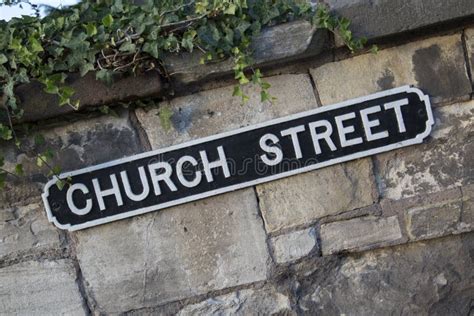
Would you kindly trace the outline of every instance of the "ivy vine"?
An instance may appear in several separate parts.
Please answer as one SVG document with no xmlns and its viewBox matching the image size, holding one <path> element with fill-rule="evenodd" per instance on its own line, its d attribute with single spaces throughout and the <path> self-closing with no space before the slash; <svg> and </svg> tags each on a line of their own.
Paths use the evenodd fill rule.
<svg viewBox="0 0 474 316">
<path fill-rule="evenodd" d="M 241 87 L 251 82 L 261 88 L 261 101 L 273 100 L 268 91 L 269 85 L 264 79 L 259 69 L 253 69 L 250 46 L 254 37 L 265 27 L 298 19 L 306 19 L 316 26 L 338 34 L 352 52 L 362 48 L 366 39 L 355 39 L 349 29 L 349 20 L 331 15 L 326 5 L 312 5 L 306 0 L 154 0 L 136 1 L 108 0 L 85 0 L 76 5 L 60 9 L 48 8 L 48 14 L 43 18 L 36 16 L 25 16 L 7 21 L 0 21 L 0 78 L 1 104 L 7 116 L 7 121 L 0 124 L 0 138 L 22 148 L 21 138 L 17 135 L 13 122 L 24 114 L 15 92 L 15 86 L 35 80 L 42 84 L 45 92 L 59 96 L 59 106 L 69 106 L 77 110 L 80 101 L 71 101 L 75 91 L 65 83 L 69 73 L 78 73 L 82 76 L 93 71 L 97 79 L 111 84 L 116 73 L 134 74 L 149 71 L 158 71 L 164 77 L 168 76 L 163 60 L 164 55 L 197 50 L 202 51 L 201 63 L 231 58 L 234 62 L 234 74 L 237 81 L 233 95 L 241 98 L 244 104 L 248 99 Z M 33 152 L 38 167 L 47 166 L 51 175 L 59 176 L 60 168 L 49 164 L 53 156 L 52 150 L 48 149 L 42 152 Z M 22 176 L 24 167 L 19 163 L 12 171 L 4 169 L 4 158 L 0 153 L 0 188 L 8 177 Z M 0 7 L 27 1 L 0 1 Z M 41 145 L 45 140 L 38 135 L 34 142 Z M 62 188 L 66 181 L 58 179 L 57 186 Z M 108 112 L 107 108 L 103 108 L 102 112 Z"/>
</svg>

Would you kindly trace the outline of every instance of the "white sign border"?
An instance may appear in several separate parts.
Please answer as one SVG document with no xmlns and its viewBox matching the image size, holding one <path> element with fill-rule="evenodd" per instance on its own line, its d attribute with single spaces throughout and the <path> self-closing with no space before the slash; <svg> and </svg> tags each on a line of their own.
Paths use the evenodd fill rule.
<svg viewBox="0 0 474 316">
<path fill-rule="evenodd" d="M 425 104 L 428 116 L 425 131 L 419 134 L 414 138 L 400 142 L 356 153 L 297 169 L 222 188 L 209 191 L 191 196 L 160 204 L 146 207 L 76 225 L 69 224 L 65 225 L 60 224 L 53 215 L 47 198 L 49 195 L 49 188 L 57 182 L 57 176 L 46 183 L 42 196 L 49 222 L 53 223 L 57 227 L 64 230 L 74 231 L 107 223 L 114 221 L 131 217 L 173 206 L 240 189 L 283 178 L 297 174 L 322 168 L 327 166 L 376 154 L 416 144 L 420 144 L 431 132 L 432 126 L 434 122 L 429 96 L 424 94 L 422 91 L 409 85 L 391 89 L 365 96 L 295 114 L 268 121 L 254 125 L 190 141 L 180 144 L 119 159 L 73 171 L 60 174 L 59 178 L 65 178 L 109 167 L 123 163 L 156 155 L 182 148 L 218 139 L 263 127 L 307 116 L 353 105 L 363 102 L 399 93 L 416 93 Z"/>
</svg>

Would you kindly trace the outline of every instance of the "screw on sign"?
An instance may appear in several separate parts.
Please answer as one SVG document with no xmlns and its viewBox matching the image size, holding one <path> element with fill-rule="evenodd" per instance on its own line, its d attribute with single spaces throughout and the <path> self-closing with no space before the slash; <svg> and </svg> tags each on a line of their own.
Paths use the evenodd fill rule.
<svg viewBox="0 0 474 316">
<path fill-rule="evenodd" d="M 75 230 L 93 226 L 180 204 L 339 163 L 419 143 L 429 135 L 434 122 L 429 98 L 418 89 L 408 86 L 404 86 L 382 92 L 232 131 L 157 150 L 62 174 L 60 179 L 71 178 L 71 184 L 61 190 L 54 185 L 56 178 L 46 183 L 43 198 L 49 220 L 62 229 Z"/>
</svg>

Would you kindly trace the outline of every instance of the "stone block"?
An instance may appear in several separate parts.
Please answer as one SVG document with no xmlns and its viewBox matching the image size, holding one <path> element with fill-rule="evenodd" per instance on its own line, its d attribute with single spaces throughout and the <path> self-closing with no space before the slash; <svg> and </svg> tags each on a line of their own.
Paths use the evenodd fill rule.
<svg viewBox="0 0 474 316">
<path fill-rule="evenodd" d="M 328 31 L 314 28 L 309 22 L 300 20 L 265 28 L 252 42 L 251 47 L 254 65 L 273 64 L 294 60 L 317 55 L 325 48 L 328 37 Z M 174 86 L 181 90 L 185 90 L 186 86 L 192 83 L 218 78 L 231 73 L 235 62 L 230 58 L 219 62 L 215 62 L 202 65 L 200 61 L 204 54 L 198 50 L 191 53 L 185 52 L 178 55 L 172 54 L 165 56 L 164 61 L 166 67 L 171 76 L 171 80 Z"/>
<path fill-rule="evenodd" d="M 474 273 L 473 265 L 474 233 L 464 234 L 375 250 L 333 259 L 338 260 L 333 266 L 327 265 L 310 276 L 303 276 L 296 281 L 300 283 L 298 306 L 306 315 L 451 315 L 469 315 L 472 308 Z"/>
<path fill-rule="evenodd" d="M 0 192 L 0 207 L 8 207 L 14 205 L 25 205 L 31 203 L 38 202 L 49 171 L 46 167 L 39 169 L 36 164 L 36 153 L 40 153 L 49 148 L 53 150 L 55 154 L 54 159 L 48 163 L 53 166 L 57 165 L 61 167 L 63 171 L 69 171 L 136 154 L 143 150 L 137 133 L 129 120 L 127 111 L 121 111 L 119 117 L 103 116 L 67 123 L 67 125 L 49 127 L 39 131 L 45 137 L 45 143 L 39 146 L 34 146 L 33 135 L 24 141 L 20 152 L 13 146 L 3 148 L 5 157 L 6 169 L 13 170 L 15 163 L 22 163 L 26 175 L 20 180 L 11 179 L 7 184 L 6 188 Z"/>
<path fill-rule="evenodd" d="M 439 206 L 424 208 L 424 207 L 408 210 L 406 215 L 407 223 L 407 229 L 410 239 L 414 240 L 427 239 L 464 231 L 467 227 L 462 228 L 461 222 L 462 202 L 459 201 Z"/>
<path fill-rule="evenodd" d="M 15 207 L 0 210 L 0 259 L 7 256 L 12 257 L 22 254 L 31 254 L 37 252 L 53 249 L 57 249 L 61 247 L 61 241 L 59 232 L 53 225 L 49 223 L 44 212 L 44 206 L 37 204 L 32 204 L 24 207 Z"/>
<path fill-rule="evenodd" d="M 463 228 L 470 230 L 474 230 L 474 184 L 462 188 L 463 196 L 463 201 L 461 219 L 461 224 Z"/>
<path fill-rule="evenodd" d="M 87 315 L 85 308 L 84 302 L 81 296 L 76 280 L 76 272 L 74 267 L 72 261 L 65 259 L 64 260 L 36 262 L 34 261 L 19 263 L 11 266 L 0 268 L 0 299 L 1 313 L 11 315 Z"/>
<path fill-rule="evenodd" d="M 321 246 L 323 255 L 327 255 L 344 251 L 359 251 L 376 247 L 383 245 L 402 241 L 402 235 L 398 219 L 395 215 L 387 218 L 379 218 L 373 217 L 357 218 L 349 220 L 330 223 L 321 225 L 320 235 L 321 237 Z"/>
<path fill-rule="evenodd" d="M 325 1 L 336 14 L 348 18 L 351 22 L 351 29 L 356 36 L 364 36 L 370 38 L 376 38 L 414 30 L 443 22 L 449 22 L 455 20 L 471 18 L 474 13 L 474 9 L 470 0 L 451 0 L 447 6 L 445 1 L 439 0 L 381 0 L 377 1 L 363 0 L 329 0 Z"/>
<path fill-rule="evenodd" d="M 210 298 L 202 302 L 184 307 L 178 314 L 179 316 L 196 315 L 276 315 L 297 315 L 292 310 L 289 298 L 285 295 L 276 291 L 272 288 L 266 288 L 262 289 L 246 289 L 212 298 Z"/>
<path fill-rule="evenodd" d="M 325 105 L 339 102 L 353 98 L 368 95 L 379 91 L 410 84 L 419 88 L 429 95 L 433 104 L 458 100 L 468 99 L 472 91 L 466 68 L 462 40 L 460 34 L 430 38 L 391 48 L 382 50 L 375 54 L 369 53 L 327 64 L 311 70 L 321 101 Z"/>
<path fill-rule="evenodd" d="M 267 183 L 257 186 L 259 200 L 267 231 L 274 232 L 282 229 L 310 223 L 330 215 L 334 215 L 370 205 L 376 201 L 377 196 L 370 158 L 366 158 L 317 170 L 287 178 Z"/>
<path fill-rule="evenodd" d="M 260 103 L 260 91 L 258 87 L 252 86 L 245 87 L 245 93 L 251 98 L 247 104 L 242 105 L 240 98 L 232 96 L 233 86 L 205 91 L 184 97 L 177 98 L 170 101 L 170 104 L 162 103 L 159 107 L 169 107 L 173 114 L 171 118 L 172 128 L 167 131 L 163 128 L 157 115 L 160 109 L 152 109 L 148 111 L 137 109 L 137 116 L 147 134 L 153 149 L 161 148 L 191 140 L 232 130 L 311 109 L 318 106 L 317 105 L 310 79 L 308 75 L 283 75 L 265 78 L 272 86 L 269 91 L 271 95 L 278 99 L 272 104 L 268 102 Z"/>
<path fill-rule="evenodd" d="M 380 190 L 383 197 L 395 200 L 405 198 L 439 192 L 474 183 L 474 141 L 472 135 L 474 131 L 474 101 L 456 104 L 436 109 L 434 113 L 435 123 L 431 138 L 426 143 L 419 145 L 385 153 L 376 156 L 376 176 L 379 181 Z"/>
<path fill-rule="evenodd" d="M 468 56 L 468 61 L 470 69 L 471 74 L 473 74 L 474 72 L 474 28 L 468 28 L 467 30 L 466 28 L 464 35 L 464 39 L 466 43 L 467 52 Z M 474 90 L 474 80 L 472 83 Z"/>
<path fill-rule="evenodd" d="M 94 299 L 98 311 L 106 314 L 117 313 L 140 308 L 157 306 L 164 303 L 204 294 L 211 291 L 264 280 L 266 279 L 269 257 L 263 225 L 258 213 L 257 201 L 253 189 L 246 189 L 121 221 L 81 231 L 75 232 L 77 255 L 88 291 Z"/>
<path fill-rule="evenodd" d="M 274 257 L 277 263 L 284 263 L 296 260 L 308 255 L 317 245 L 317 241 L 316 232 L 314 228 L 310 228 L 308 229 L 292 232 L 272 238 L 271 237 L 271 242 L 273 249 Z"/>
</svg>

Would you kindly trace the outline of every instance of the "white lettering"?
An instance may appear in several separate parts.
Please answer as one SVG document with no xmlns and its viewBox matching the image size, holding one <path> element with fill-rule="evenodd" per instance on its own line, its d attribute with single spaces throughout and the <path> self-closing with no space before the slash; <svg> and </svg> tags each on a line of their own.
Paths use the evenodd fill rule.
<svg viewBox="0 0 474 316">
<path fill-rule="evenodd" d="M 68 206 L 73 213 L 77 215 L 84 215 L 90 212 L 92 208 L 92 200 L 87 198 L 86 202 L 86 206 L 83 208 L 78 208 L 74 202 L 73 197 L 73 195 L 76 190 L 80 190 L 84 194 L 90 193 L 89 192 L 88 188 L 83 184 L 81 183 L 77 183 L 72 185 L 68 188 L 66 198 Z"/>
<path fill-rule="evenodd" d="M 159 183 L 160 181 L 164 181 L 167 185 L 171 191 L 177 191 L 177 188 L 170 178 L 172 173 L 172 168 L 169 163 L 163 162 L 158 162 L 148 166 L 152 181 L 154 189 L 154 193 L 158 196 L 161 195 L 161 189 Z M 158 169 L 164 169 L 165 172 L 160 174 L 156 174 Z"/>
<path fill-rule="evenodd" d="M 104 197 L 112 195 L 114 195 L 118 206 L 122 206 L 123 202 L 117 179 L 114 173 L 110 177 L 112 188 L 104 190 L 101 189 L 97 177 L 92 180 L 96 196 L 97 196 L 97 202 L 98 200 L 100 210 L 102 211 L 106 209 L 104 201 Z"/>
<path fill-rule="evenodd" d="M 321 154 L 322 152 L 321 147 L 319 141 L 320 140 L 324 139 L 329 147 L 331 151 L 335 151 L 337 149 L 330 137 L 333 131 L 331 124 L 326 120 L 322 120 L 318 121 L 309 123 L 309 127 L 311 134 L 313 144 L 316 154 Z M 325 127 L 325 131 L 321 133 L 316 133 L 316 128 L 320 128 L 318 127 Z"/>
<path fill-rule="evenodd" d="M 380 125 L 380 121 L 377 119 L 373 120 L 369 120 L 368 115 L 382 111 L 380 106 L 374 106 L 369 108 L 363 109 L 360 112 L 367 140 L 367 141 L 371 141 L 379 139 L 388 137 L 388 132 L 384 131 L 376 133 L 372 133 L 372 127 L 375 127 Z"/>
<path fill-rule="evenodd" d="M 266 155 L 261 155 L 260 157 L 265 164 L 271 166 L 276 165 L 282 161 L 283 156 L 282 152 L 280 148 L 276 146 L 271 146 L 267 145 L 267 141 L 270 141 L 274 144 L 278 143 L 279 141 L 278 137 L 273 134 L 268 133 L 261 137 L 259 142 L 261 149 L 268 153 L 273 153 L 275 156 L 275 158 L 271 159 Z"/>
<path fill-rule="evenodd" d="M 148 182 L 146 177 L 145 170 L 143 166 L 140 166 L 138 169 L 142 187 L 143 189 L 141 193 L 140 194 L 136 194 L 132 192 L 127 173 L 125 170 L 120 173 L 123 184 L 127 197 L 134 201 L 141 201 L 145 199 L 149 194 L 150 191 Z"/>
<path fill-rule="evenodd" d="M 211 170 L 212 169 L 221 167 L 223 170 L 225 178 L 226 178 L 230 177 L 230 173 L 225 154 L 222 146 L 218 146 L 217 151 L 218 151 L 219 159 L 215 161 L 211 162 L 209 162 L 206 151 L 200 151 L 200 154 L 206 178 L 208 182 L 213 182 L 213 176 Z"/>
<path fill-rule="evenodd" d="M 199 165 L 196 159 L 190 156 L 182 156 L 177 162 L 177 176 L 182 185 L 186 187 L 191 188 L 196 186 L 200 183 L 202 178 L 202 174 L 201 171 L 196 171 L 196 174 L 194 179 L 190 181 L 185 178 L 183 174 L 183 166 L 186 162 L 190 163 L 194 166 L 195 166 Z"/>
<path fill-rule="evenodd" d="M 400 133 L 406 132 L 406 128 L 404 123 L 403 116 L 401 110 L 401 106 L 407 105 L 408 103 L 408 99 L 406 98 L 404 99 L 391 102 L 385 104 L 384 107 L 386 110 L 390 109 L 394 109 L 396 116 L 398 124 L 398 128 Z"/>
<path fill-rule="evenodd" d="M 291 138 L 296 157 L 297 159 L 301 159 L 303 157 L 302 154 L 297 134 L 301 132 L 305 131 L 305 129 L 304 125 L 300 125 L 281 131 L 281 135 L 284 136 L 288 136 L 288 134 Z"/>
<path fill-rule="evenodd" d="M 346 147 L 362 143 L 363 141 L 361 137 L 354 138 L 349 140 L 346 137 L 346 135 L 354 132 L 355 130 L 354 126 L 350 125 L 351 126 L 344 126 L 343 122 L 347 120 L 355 118 L 356 116 L 354 112 L 353 112 L 338 116 L 335 117 L 335 120 L 338 131 L 341 147 Z"/>
</svg>

